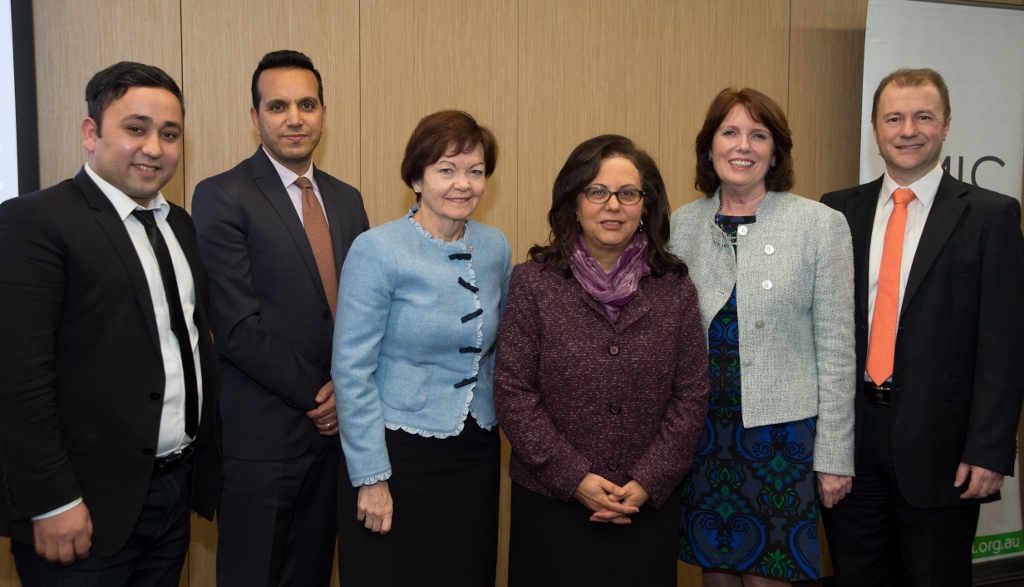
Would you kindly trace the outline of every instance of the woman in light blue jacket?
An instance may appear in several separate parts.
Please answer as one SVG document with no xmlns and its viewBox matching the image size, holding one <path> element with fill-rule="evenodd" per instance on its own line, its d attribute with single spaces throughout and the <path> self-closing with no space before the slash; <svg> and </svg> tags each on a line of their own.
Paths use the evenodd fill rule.
<svg viewBox="0 0 1024 587">
<path fill-rule="evenodd" d="M 345 463 L 339 486 L 339 568 L 342 585 L 494 584 L 496 559 L 500 444 L 492 398 L 494 344 L 512 267 L 509 243 L 499 230 L 468 220 L 482 198 L 485 182 L 494 169 L 498 149 L 492 133 L 463 111 L 441 111 L 421 120 L 409 141 L 402 167 L 402 179 L 417 193 L 417 203 L 407 215 L 366 232 L 354 241 L 341 272 L 332 372 Z"/>
<path fill-rule="evenodd" d="M 679 557 L 704 568 L 704 586 L 787 585 L 793 580 L 819 578 L 817 532 L 818 506 L 830 507 L 850 491 L 853 476 L 854 322 L 852 243 L 844 216 L 822 204 L 788 193 L 794 182 L 791 136 L 784 113 L 772 99 L 753 89 L 727 89 L 717 95 L 696 140 L 698 188 L 707 196 L 681 208 L 672 215 L 670 250 L 685 261 L 698 291 L 701 316 L 708 337 L 711 398 L 707 422 L 691 472 L 684 485 Z"/>
</svg>

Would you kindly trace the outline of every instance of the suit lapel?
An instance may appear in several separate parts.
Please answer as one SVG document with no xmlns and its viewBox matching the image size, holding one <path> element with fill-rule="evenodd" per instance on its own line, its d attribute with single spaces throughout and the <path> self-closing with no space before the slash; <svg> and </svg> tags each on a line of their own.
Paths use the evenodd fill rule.
<svg viewBox="0 0 1024 587">
<path fill-rule="evenodd" d="M 948 175 L 944 174 L 942 178 L 915 253 L 904 295 L 901 311 L 902 315 L 957 224 L 968 204 L 961 196 L 966 193 L 966 189 L 956 186 Z"/>
<path fill-rule="evenodd" d="M 146 276 L 137 252 L 124 224 L 109 200 L 83 169 L 75 177 L 74 182 L 84 196 L 94 214 L 94 218 L 111 242 L 128 276 L 141 311 L 144 317 L 153 342 L 159 352 L 161 351 L 159 335 L 157 327 L 154 306 Z"/>
<path fill-rule="evenodd" d="M 280 176 L 261 146 L 250 160 L 254 181 L 264 195 L 276 210 L 293 241 L 320 293 L 326 304 L 326 298 L 314 255 L 303 225 L 287 192 L 281 181 Z"/>
<path fill-rule="evenodd" d="M 851 230 L 855 264 L 856 302 L 862 316 L 868 316 L 868 291 L 870 246 L 875 213 L 877 206 L 877 201 L 882 182 L 882 176 L 874 181 L 857 187 L 855 195 L 846 201 L 846 214 Z"/>
</svg>

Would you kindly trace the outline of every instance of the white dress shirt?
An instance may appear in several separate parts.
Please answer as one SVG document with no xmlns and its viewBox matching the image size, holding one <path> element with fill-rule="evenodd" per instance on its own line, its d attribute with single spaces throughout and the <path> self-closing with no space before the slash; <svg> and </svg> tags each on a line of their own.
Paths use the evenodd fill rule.
<svg viewBox="0 0 1024 587">
<path fill-rule="evenodd" d="M 886 171 L 878 199 L 870 243 L 868 285 L 868 317 L 869 337 L 878 285 L 880 268 L 886 227 L 895 204 L 891 194 L 896 190 L 902 187 L 911 189 L 916 197 L 907 205 L 908 211 L 904 237 L 897 314 L 897 324 L 900 315 L 909 274 L 919 242 L 936 194 L 943 172 L 941 166 L 937 165 L 934 169 L 909 186 L 902 186 L 896 183 Z"/>
<path fill-rule="evenodd" d="M 296 211 L 300 221 L 304 225 L 302 206 L 302 189 L 293 183 L 300 176 L 284 166 L 274 159 L 266 150 L 265 146 L 263 146 L 264 151 L 267 155 L 279 175 L 281 180 L 287 191 L 290 199 Z M 311 162 L 309 167 L 301 176 L 310 180 L 317 199 L 324 214 L 325 220 L 327 216 L 326 211 L 323 206 L 323 200 L 317 183 L 314 178 L 313 165 Z"/>
</svg>

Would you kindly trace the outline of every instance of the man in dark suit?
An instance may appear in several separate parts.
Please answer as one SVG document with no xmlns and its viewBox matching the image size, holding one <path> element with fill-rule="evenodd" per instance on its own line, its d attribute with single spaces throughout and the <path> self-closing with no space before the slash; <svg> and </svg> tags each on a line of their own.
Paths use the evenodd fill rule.
<svg viewBox="0 0 1024 587">
<path fill-rule="evenodd" d="M 856 473 L 851 494 L 831 510 L 823 510 L 828 541 L 839 585 L 860 587 L 882 585 L 963 586 L 971 583 L 971 551 L 981 503 L 998 499 L 1003 477 L 1013 473 L 1024 383 L 1019 366 L 1024 354 L 1024 244 L 1020 228 L 1020 205 L 1015 199 L 955 180 L 939 167 L 939 157 L 951 120 L 947 86 L 935 70 L 901 70 L 886 76 L 875 91 L 871 125 L 887 172 L 874 182 L 823 196 L 822 202 L 845 214 L 852 232 L 855 258 L 858 382 L 856 409 Z"/>
<path fill-rule="evenodd" d="M 336 534 L 336 493 L 340 451 L 330 365 L 339 271 L 352 240 L 369 226 L 359 192 L 313 166 L 311 157 L 321 137 L 325 116 L 321 76 L 307 56 L 293 51 L 277 51 L 265 55 L 253 75 L 251 117 L 262 143 L 254 155 L 228 171 L 205 180 L 195 187 L 193 215 L 199 235 L 199 247 L 212 284 L 210 316 L 223 384 L 221 403 L 224 425 L 224 483 L 218 525 L 217 577 L 219 585 L 329 585 Z"/>
<path fill-rule="evenodd" d="M 85 90 L 89 111 L 80 128 L 88 162 L 76 177 L 44 190 L 5 202 L 0 208 L 0 428 L 0 469 L 4 491 L 0 504 L 0 534 L 10 536 L 17 569 L 24 585 L 177 585 L 190 539 L 190 506 L 211 520 L 219 493 L 220 469 L 216 359 L 205 316 L 207 289 L 192 223 L 184 209 L 165 201 L 159 190 L 173 177 L 181 154 L 184 110 L 179 86 L 158 67 L 122 62 L 95 74 Z"/>
</svg>

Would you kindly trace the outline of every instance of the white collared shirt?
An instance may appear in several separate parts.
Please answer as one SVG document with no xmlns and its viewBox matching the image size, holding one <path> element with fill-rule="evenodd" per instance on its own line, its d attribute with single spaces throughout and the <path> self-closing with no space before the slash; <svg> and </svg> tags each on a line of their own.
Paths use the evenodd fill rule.
<svg viewBox="0 0 1024 587">
<path fill-rule="evenodd" d="M 290 199 L 295 209 L 300 221 L 304 225 L 302 206 L 302 189 L 293 183 L 300 176 L 284 166 L 277 161 L 266 151 L 266 147 L 262 145 L 262 148 L 267 155 L 277 172 L 288 193 Z M 317 199 L 324 213 L 325 220 L 327 218 L 326 211 L 323 206 L 323 202 L 321 194 L 313 172 L 314 167 L 311 162 L 309 168 L 301 176 L 310 180 Z"/>
<path fill-rule="evenodd" d="M 939 164 L 934 169 L 909 186 L 900 186 L 886 173 L 879 193 L 870 243 L 868 285 L 868 317 L 869 337 L 878 285 L 885 230 L 894 206 L 892 194 L 895 190 L 902 187 L 911 189 L 917 197 L 908 204 L 908 213 L 904 236 L 897 316 L 898 323 L 910 271 L 920 239 L 944 172 Z"/>
<path fill-rule="evenodd" d="M 110 201 L 124 223 L 144 270 L 154 307 L 165 373 L 164 399 L 156 457 L 165 457 L 184 449 L 192 440 L 185 434 L 185 390 L 184 375 L 178 341 L 171 329 L 171 317 L 158 262 L 143 224 L 131 214 L 136 209 L 144 209 L 132 199 L 97 175 L 89 166 L 85 164 L 85 170 Z M 168 248 L 174 268 L 182 309 L 185 316 L 195 363 L 199 398 L 200 418 L 202 411 L 202 378 L 198 345 L 199 333 L 192 317 L 195 311 L 196 299 L 195 285 L 190 265 L 173 231 L 167 222 L 170 206 L 159 193 L 150 203 L 148 209 L 155 211 L 154 217 Z"/>
</svg>

